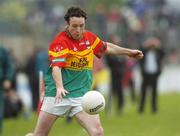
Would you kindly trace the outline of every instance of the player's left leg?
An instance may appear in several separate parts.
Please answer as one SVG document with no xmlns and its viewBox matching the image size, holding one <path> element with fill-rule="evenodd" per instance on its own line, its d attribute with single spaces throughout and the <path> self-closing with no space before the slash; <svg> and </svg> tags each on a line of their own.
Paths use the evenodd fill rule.
<svg viewBox="0 0 180 136">
<path fill-rule="evenodd" d="M 89 135 L 90 136 L 102 136 L 104 135 L 102 126 L 100 120 L 99 115 L 90 115 L 86 113 L 83 111 L 80 112 L 75 115 L 75 117 L 82 127 L 84 127 L 87 131 Z"/>
</svg>

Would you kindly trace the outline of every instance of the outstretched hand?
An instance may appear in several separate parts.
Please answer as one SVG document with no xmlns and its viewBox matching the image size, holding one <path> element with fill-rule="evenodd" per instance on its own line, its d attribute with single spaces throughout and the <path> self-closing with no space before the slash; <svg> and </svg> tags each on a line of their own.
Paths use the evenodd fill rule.
<svg viewBox="0 0 180 136">
<path fill-rule="evenodd" d="M 67 93 L 68 95 L 68 91 L 63 88 L 57 88 L 57 90 L 55 98 L 55 102 L 58 103 L 59 103 L 64 95 L 65 97 Z"/>
<path fill-rule="evenodd" d="M 130 54 L 127 56 L 137 59 L 142 59 L 144 55 L 143 55 L 142 51 L 134 49 L 135 50 L 131 50 Z"/>
</svg>

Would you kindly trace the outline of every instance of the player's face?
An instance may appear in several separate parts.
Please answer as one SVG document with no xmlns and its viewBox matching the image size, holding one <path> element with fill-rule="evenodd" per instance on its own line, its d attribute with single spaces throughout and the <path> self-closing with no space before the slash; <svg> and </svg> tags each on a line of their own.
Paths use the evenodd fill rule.
<svg viewBox="0 0 180 136">
<path fill-rule="evenodd" d="M 81 17 L 71 17 L 68 24 L 68 30 L 70 33 L 73 39 L 77 40 L 82 38 L 83 37 L 83 33 L 85 28 L 85 18 Z"/>
</svg>

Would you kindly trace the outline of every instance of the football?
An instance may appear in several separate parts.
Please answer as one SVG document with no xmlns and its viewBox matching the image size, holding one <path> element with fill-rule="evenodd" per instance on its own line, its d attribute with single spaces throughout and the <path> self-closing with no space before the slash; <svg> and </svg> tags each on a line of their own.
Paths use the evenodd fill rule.
<svg viewBox="0 0 180 136">
<path fill-rule="evenodd" d="M 97 114 L 103 110 L 104 110 L 105 106 L 105 100 L 103 95 L 99 92 L 95 90 L 92 90 L 88 92 L 83 96 L 82 100 L 82 104 L 83 110 L 89 114 L 93 115 L 96 114 Z"/>
</svg>

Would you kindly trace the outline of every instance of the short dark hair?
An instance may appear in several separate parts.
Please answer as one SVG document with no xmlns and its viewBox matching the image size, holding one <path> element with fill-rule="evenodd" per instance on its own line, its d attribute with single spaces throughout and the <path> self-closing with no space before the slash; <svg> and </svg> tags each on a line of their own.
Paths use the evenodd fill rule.
<svg viewBox="0 0 180 136">
<path fill-rule="evenodd" d="M 85 21 L 87 19 L 87 15 L 86 12 L 79 7 L 72 7 L 68 9 L 64 17 L 64 18 L 68 23 L 71 17 L 81 17 L 85 18 Z"/>
</svg>

